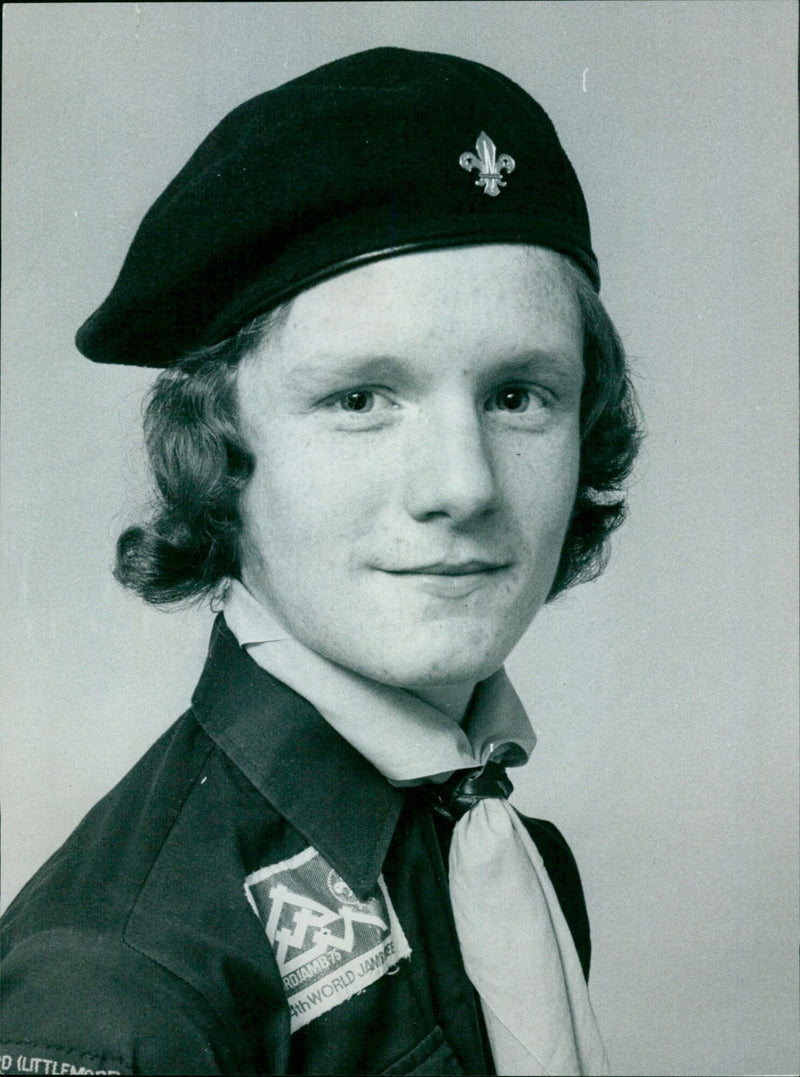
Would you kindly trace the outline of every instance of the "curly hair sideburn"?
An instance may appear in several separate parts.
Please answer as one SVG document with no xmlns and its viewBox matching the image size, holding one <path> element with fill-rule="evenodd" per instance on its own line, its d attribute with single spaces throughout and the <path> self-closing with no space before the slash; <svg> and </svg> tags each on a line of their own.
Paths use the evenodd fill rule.
<svg viewBox="0 0 800 1077">
<path fill-rule="evenodd" d="M 576 583 L 592 581 L 602 573 L 610 555 L 609 538 L 626 518 L 626 507 L 623 488 L 632 470 L 643 436 L 638 403 L 630 377 L 623 344 L 599 297 L 582 271 L 568 259 L 566 267 L 575 285 L 584 324 L 584 360 L 585 376 L 581 405 L 581 451 L 577 495 L 548 602 Z"/>
<path fill-rule="evenodd" d="M 240 498 L 256 464 L 239 431 L 235 371 L 240 360 L 256 345 L 284 323 L 289 311 L 289 303 L 255 319 L 227 341 L 192 353 L 160 374 L 150 392 L 145 414 L 145 440 L 157 490 L 150 521 L 126 529 L 118 539 L 115 578 L 153 605 L 195 602 L 215 595 L 228 578 L 240 576 L 242 529 Z M 549 601 L 576 583 L 593 579 L 601 573 L 608 559 L 608 538 L 626 517 L 622 486 L 630 473 L 640 442 L 638 408 L 628 374 L 623 346 L 601 302 L 580 268 L 566 263 L 576 288 L 584 322 L 585 381 L 581 409 L 582 447 L 577 495 Z"/>
<path fill-rule="evenodd" d="M 194 351 L 160 373 L 147 398 L 144 423 L 145 443 L 157 491 L 150 520 L 126 529 L 117 541 L 114 575 L 118 581 L 150 603 L 160 606 L 198 601 L 212 595 L 226 579 L 240 574 L 240 543 L 242 528 L 239 500 L 256 464 L 240 433 L 236 397 L 236 370 L 241 358 L 285 321 L 288 305 L 257 317 L 233 337 L 213 346 Z"/>
</svg>

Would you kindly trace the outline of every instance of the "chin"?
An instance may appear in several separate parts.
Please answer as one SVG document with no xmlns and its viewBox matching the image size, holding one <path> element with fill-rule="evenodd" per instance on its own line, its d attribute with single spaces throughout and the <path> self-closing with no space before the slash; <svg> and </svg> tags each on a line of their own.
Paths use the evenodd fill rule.
<svg viewBox="0 0 800 1077">
<path fill-rule="evenodd" d="M 469 682 L 474 683 L 486 679 L 501 667 L 513 645 L 503 649 L 496 646 L 475 648 L 460 646 L 434 645 L 427 641 L 426 645 L 411 646 L 406 649 L 395 647 L 384 652 L 381 661 L 375 663 L 371 670 L 362 667 L 362 673 L 384 683 L 409 690 L 427 687 L 441 687 Z"/>
</svg>

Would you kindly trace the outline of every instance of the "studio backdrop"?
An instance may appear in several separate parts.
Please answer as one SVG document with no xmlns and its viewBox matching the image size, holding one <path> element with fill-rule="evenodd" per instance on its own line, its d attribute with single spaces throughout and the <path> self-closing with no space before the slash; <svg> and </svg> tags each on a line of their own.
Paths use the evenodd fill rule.
<svg viewBox="0 0 800 1077">
<path fill-rule="evenodd" d="M 516 804 L 528 814 L 552 819 L 565 833 L 580 863 L 593 926 L 592 994 L 615 1074 L 784 1074 L 797 1067 L 797 845 L 795 199 L 795 4 L 786 0 L 705 3 L 130 3 L 4 5 L 2 515 L 4 904 L 173 719 L 185 709 L 202 664 L 212 615 L 207 609 L 161 614 L 123 592 L 110 576 L 115 538 L 148 498 L 141 439 L 141 399 L 154 373 L 92 365 L 74 350 L 74 331 L 108 292 L 141 216 L 208 131 L 237 103 L 336 57 L 382 44 L 455 53 L 498 68 L 525 87 L 549 112 L 584 187 L 603 278 L 603 296 L 630 354 L 649 434 L 631 488 L 629 521 L 617 535 L 606 574 L 546 607 L 508 664 L 540 737 L 533 759 L 517 780 Z"/>
</svg>

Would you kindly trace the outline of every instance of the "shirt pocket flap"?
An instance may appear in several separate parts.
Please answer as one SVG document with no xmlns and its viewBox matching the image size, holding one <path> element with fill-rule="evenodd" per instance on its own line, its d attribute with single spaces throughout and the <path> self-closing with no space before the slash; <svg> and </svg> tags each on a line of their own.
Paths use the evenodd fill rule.
<svg viewBox="0 0 800 1077">
<path fill-rule="evenodd" d="M 438 1074 L 447 1077 L 457 1077 L 465 1073 L 446 1040 L 440 1027 L 436 1026 L 423 1040 L 389 1067 L 381 1071 L 380 1077 L 389 1077 L 389 1075 L 404 1075 L 404 1077 L 433 1077 Z"/>
</svg>

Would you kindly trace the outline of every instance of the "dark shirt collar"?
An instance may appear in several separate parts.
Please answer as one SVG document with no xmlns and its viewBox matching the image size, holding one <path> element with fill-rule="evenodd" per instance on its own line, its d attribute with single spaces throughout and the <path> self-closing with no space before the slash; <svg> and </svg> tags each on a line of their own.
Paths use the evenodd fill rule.
<svg viewBox="0 0 800 1077">
<path fill-rule="evenodd" d="M 191 703 L 200 725 L 266 799 L 330 863 L 360 897 L 365 897 L 375 887 L 405 799 L 403 792 L 394 787 L 320 716 L 310 703 L 261 668 L 242 650 L 220 615 L 214 625 L 207 662 Z"/>
</svg>

